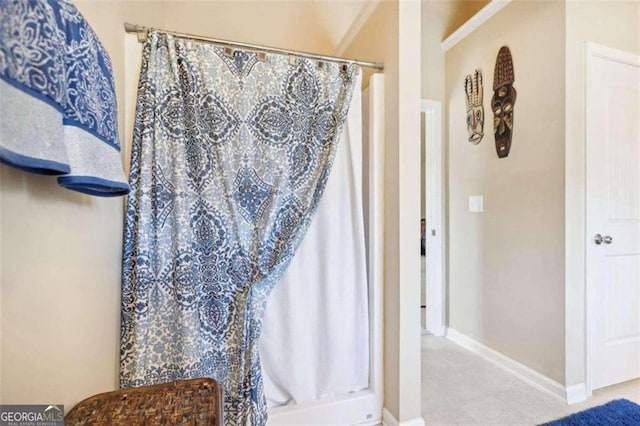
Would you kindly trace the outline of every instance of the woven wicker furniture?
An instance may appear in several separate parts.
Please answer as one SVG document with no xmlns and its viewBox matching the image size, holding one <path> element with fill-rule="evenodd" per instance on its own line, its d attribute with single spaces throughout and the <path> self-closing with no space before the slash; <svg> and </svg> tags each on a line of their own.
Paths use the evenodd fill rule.
<svg viewBox="0 0 640 426">
<path fill-rule="evenodd" d="M 199 378 L 155 385 L 127 389 L 99 394 L 86 399 L 77 404 L 65 417 L 65 425 L 196 425 L 221 426 L 223 419 L 223 387 L 213 379 Z"/>
</svg>

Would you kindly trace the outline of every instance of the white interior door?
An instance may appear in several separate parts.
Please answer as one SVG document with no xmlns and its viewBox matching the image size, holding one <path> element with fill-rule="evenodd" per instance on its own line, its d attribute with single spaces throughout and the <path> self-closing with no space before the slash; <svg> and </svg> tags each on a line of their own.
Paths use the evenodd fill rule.
<svg viewBox="0 0 640 426">
<path fill-rule="evenodd" d="M 426 279 L 426 328 L 428 332 L 436 336 L 445 336 L 446 301 L 445 280 L 444 272 L 445 268 L 444 224 L 443 163 L 442 118 L 442 106 L 440 101 L 422 99 L 421 111 L 425 114 L 424 128 L 425 142 L 425 179 L 424 186 L 425 190 L 426 234 L 426 263 L 425 267 Z"/>
<path fill-rule="evenodd" d="M 640 57 L 593 45 L 589 45 L 587 51 L 587 248 L 587 264 L 589 365 L 589 388 L 594 389 L 640 377 Z"/>
</svg>

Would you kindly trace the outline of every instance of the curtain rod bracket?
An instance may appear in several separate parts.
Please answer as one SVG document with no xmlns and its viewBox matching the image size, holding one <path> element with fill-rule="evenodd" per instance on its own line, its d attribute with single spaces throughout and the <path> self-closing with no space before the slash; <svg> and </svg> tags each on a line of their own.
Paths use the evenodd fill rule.
<svg viewBox="0 0 640 426">
<path fill-rule="evenodd" d="M 147 41 L 148 37 L 148 33 L 149 29 L 145 27 L 125 22 L 124 24 L 125 32 L 130 33 L 136 33 L 137 37 L 139 43 L 143 43 Z"/>
<path fill-rule="evenodd" d="M 139 43 L 145 43 L 148 39 L 148 31 L 146 30 L 141 29 L 137 31 L 137 38 Z"/>
</svg>

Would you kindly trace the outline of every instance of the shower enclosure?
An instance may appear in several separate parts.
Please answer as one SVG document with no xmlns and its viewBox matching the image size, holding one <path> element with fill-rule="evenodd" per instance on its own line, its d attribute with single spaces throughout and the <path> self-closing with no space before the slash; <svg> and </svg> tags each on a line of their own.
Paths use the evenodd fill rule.
<svg viewBox="0 0 640 426">
<path fill-rule="evenodd" d="M 368 88 L 362 92 L 362 196 L 367 266 L 368 316 L 368 363 L 368 385 L 358 390 L 270 408 L 268 425 L 358 424 L 371 425 L 380 424 L 383 404 L 382 355 L 383 332 L 382 319 L 383 214 L 384 116 L 384 75 L 375 74 L 370 78 Z M 339 150 L 332 172 L 339 172 L 340 163 Z M 311 300 L 300 300 L 296 303 L 309 304 Z M 269 387 L 265 385 L 267 397 L 269 400 Z M 269 306 L 264 320 L 269 319 Z M 354 142 L 343 139 L 340 143 Z M 306 237 L 315 237 L 312 233 Z M 286 309 L 285 305 L 281 304 L 282 309 Z M 319 211 L 322 215 L 322 205 Z"/>
<path fill-rule="evenodd" d="M 362 94 L 362 197 L 366 254 L 367 295 L 368 339 L 367 346 L 364 350 L 368 351 L 368 376 L 364 388 L 352 392 L 270 408 L 268 424 L 273 425 L 298 424 L 379 424 L 381 420 L 383 397 L 383 353 L 382 344 L 383 340 L 382 309 L 383 220 L 384 88 L 384 75 L 375 73 L 370 79 L 368 87 Z M 126 77 L 125 98 L 126 134 L 131 136 L 137 86 L 138 70 L 140 69 L 141 51 L 135 35 L 126 35 L 125 40 L 125 63 Z M 298 303 L 311 303 L 308 299 Z M 131 146 L 125 146 L 126 153 Z"/>
</svg>

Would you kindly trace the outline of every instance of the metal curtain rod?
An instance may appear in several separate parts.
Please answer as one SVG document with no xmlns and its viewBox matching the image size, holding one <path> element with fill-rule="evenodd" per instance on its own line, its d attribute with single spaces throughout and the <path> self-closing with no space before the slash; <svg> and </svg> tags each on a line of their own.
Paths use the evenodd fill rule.
<svg viewBox="0 0 640 426">
<path fill-rule="evenodd" d="M 353 60 L 332 56 L 328 56 L 309 53 L 272 47 L 232 41 L 201 36 L 192 34 L 163 30 L 159 31 L 179 37 L 216 44 L 262 52 L 268 52 L 280 54 L 287 54 L 312 59 L 320 60 L 328 62 L 347 63 L 351 63 L 356 64 L 362 67 L 368 67 L 382 71 L 384 68 L 384 64 L 379 62 L 373 62 Z M 126 33 L 134 33 L 139 35 L 138 39 L 142 42 L 146 40 L 146 36 L 148 32 L 155 29 L 124 22 L 124 26 Z"/>
</svg>

